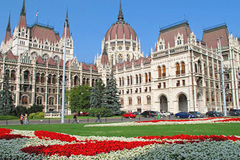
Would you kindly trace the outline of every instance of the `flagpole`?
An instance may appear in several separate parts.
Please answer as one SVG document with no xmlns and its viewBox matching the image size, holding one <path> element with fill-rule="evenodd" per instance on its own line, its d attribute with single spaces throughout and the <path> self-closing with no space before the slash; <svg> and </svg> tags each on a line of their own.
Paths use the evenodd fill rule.
<svg viewBox="0 0 240 160">
<path fill-rule="evenodd" d="M 65 78 L 65 71 L 66 55 L 66 39 L 67 25 L 67 21 L 65 21 L 65 30 L 64 49 L 63 64 L 63 74 L 62 89 L 62 110 L 61 123 L 64 123 L 65 119 L 64 119 L 65 103 L 65 83 L 66 85 Z"/>
<path fill-rule="evenodd" d="M 38 11 L 37 9 L 36 16 L 36 23 L 38 23 Z"/>
</svg>

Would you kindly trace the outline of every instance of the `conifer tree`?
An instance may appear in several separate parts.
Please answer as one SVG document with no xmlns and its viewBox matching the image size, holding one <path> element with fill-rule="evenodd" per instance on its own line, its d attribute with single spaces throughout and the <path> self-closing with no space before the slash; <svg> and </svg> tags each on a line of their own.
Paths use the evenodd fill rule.
<svg viewBox="0 0 240 160">
<path fill-rule="evenodd" d="M 119 99 L 120 99 L 118 94 L 118 90 L 116 86 L 116 82 L 114 78 L 113 77 L 112 75 L 108 82 L 106 87 L 104 96 L 103 97 L 103 104 L 102 102 L 103 107 L 107 108 L 115 115 L 119 114 L 122 112 L 120 111 L 121 105 Z"/>
<path fill-rule="evenodd" d="M 91 93 L 90 104 L 92 108 L 101 108 L 102 106 L 102 101 L 105 88 L 105 86 L 102 80 L 100 78 L 100 81 L 96 82 L 95 86 L 92 91 Z"/>
<path fill-rule="evenodd" d="M 8 77 L 5 73 L 3 80 L 3 87 L 1 91 L 0 92 L 0 115 L 9 115 L 13 114 L 14 108 L 13 100 L 12 98 L 13 94 L 11 93 L 10 88 L 8 81 Z"/>
</svg>

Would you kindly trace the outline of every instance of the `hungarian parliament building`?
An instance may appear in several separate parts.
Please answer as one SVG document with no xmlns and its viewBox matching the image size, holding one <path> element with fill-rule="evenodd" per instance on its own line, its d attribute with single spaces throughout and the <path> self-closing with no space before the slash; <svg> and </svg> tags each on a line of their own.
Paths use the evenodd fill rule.
<svg viewBox="0 0 240 160">
<path fill-rule="evenodd" d="M 121 4 L 116 14 L 116 22 L 107 30 L 102 42 L 101 54 L 96 56 L 93 64 L 80 63 L 74 55 L 74 42 L 70 33 L 70 28 L 68 18 L 68 11 L 66 14 L 66 21 L 62 35 L 54 31 L 54 28 L 36 23 L 31 26 L 27 26 L 25 0 L 23 0 L 23 5 L 21 10 L 18 24 L 12 34 L 10 20 L 6 24 L 6 30 L 5 37 L 1 44 L 0 51 L 0 89 L 3 88 L 3 78 L 5 73 L 8 78 L 12 93 L 14 93 L 14 105 L 30 107 L 34 104 L 44 105 L 44 112 L 61 112 L 62 104 L 62 98 L 63 62 L 64 51 L 66 48 L 66 67 L 65 76 L 66 82 L 65 89 L 69 90 L 75 86 L 86 85 L 93 87 L 100 79 L 106 84 L 112 72 L 116 81 L 122 107 L 123 111 L 137 111 L 142 112 L 146 110 L 158 111 L 163 110 L 175 113 L 181 111 L 197 111 L 204 113 L 210 110 L 223 111 L 222 84 L 224 81 L 226 104 L 226 108 L 238 108 L 240 103 L 239 94 L 239 79 L 240 55 L 239 40 L 231 34 L 230 35 L 226 24 L 219 25 L 209 28 L 203 30 L 203 35 L 202 40 L 198 40 L 195 34 L 191 31 L 188 21 L 183 21 L 161 28 L 154 48 L 151 49 L 151 54 L 146 58 L 141 51 L 141 44 L 136 32 L 129 24 L 125 22 Z M 65 114 L 71 114 L 66 105 L 65 109 Z M 220 77 L 224 73 L 224 80 Z"/>
</svg>

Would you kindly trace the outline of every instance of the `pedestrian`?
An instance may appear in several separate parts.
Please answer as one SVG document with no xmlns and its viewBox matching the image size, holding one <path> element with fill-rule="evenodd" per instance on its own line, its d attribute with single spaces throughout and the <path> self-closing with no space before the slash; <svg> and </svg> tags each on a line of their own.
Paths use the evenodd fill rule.
<svg viewBox="0 0 240 160">
<path fill-rule="evenodd" d="M 23 114 L 21 114 L 20 117 L 20 122 L 22 126 L 23 124 Z"/>
<path fill-rule="evenodd" d="M 24 117 L 25 121 L 25 124 L 29 124 L 28 120 L 28 116 L 26 112 Z"/>
<path fill-rule="evenodd" d="M 73 119 L 74 119 L 72 123 L 76 122 L 77 123 L 78 123 L 77 118 L 77 114 L 74 114 Z"/>
<path fill-rule="evenodd" d="M 99 120 L 101 122 L 100 116 L 100 112 L 98 112 L 97 116 L 97 120 L 94 122 L 97 122 Z"/>
</svg>

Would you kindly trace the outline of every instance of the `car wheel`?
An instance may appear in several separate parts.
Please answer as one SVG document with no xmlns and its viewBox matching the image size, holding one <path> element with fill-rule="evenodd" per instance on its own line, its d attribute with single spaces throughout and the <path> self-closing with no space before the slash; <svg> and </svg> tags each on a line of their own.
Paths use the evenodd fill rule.
<svg viewBox="0 0 240 160">
<path fill-rule="evenodd" d="M 180 116 L 177 116 L 178 119 L 180 119 Z"/>
</svg>

